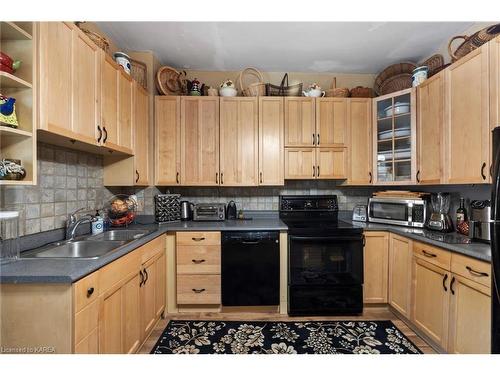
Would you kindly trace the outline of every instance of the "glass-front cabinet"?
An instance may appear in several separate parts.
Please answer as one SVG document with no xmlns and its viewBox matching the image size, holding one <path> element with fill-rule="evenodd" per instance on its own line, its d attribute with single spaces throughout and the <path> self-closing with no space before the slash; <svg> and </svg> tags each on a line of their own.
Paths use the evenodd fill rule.
<svg viewBox="0 0 500 375">
<path fill-rule="evenodd" d="M 374 118 L 373 124 L 374 128 L 373 134 L 374 150 L 373 166 L 374 174 L 374 184 L 383 185 L 410 183 L 414 183 L 415 178 L 416 162 L 416 91 L 412 88 L 375 98 L 373 114 Z"/>
</svg>

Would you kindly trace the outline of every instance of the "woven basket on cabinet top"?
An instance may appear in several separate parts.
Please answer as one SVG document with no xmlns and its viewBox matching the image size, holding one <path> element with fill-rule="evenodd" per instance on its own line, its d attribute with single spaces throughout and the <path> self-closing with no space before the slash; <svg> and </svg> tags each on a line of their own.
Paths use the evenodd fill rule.
<svg viewBox="0 0 500 375">
<path fill-rule="evenodd" d="M 412 74 L 407 73 L 403 73 L 391 77 L 385 80 L 382 84 L 379 89 L 379 94 L 384 95 L 392 93 L 398 91 L 410 88 L 412 87 Z"/>
<path fill-rule="evenodd" d="M 388 79 L 394 76 L 401 74 L 410 74 L 411 75 L 416 66 L 413 62 L 403 62 L 401 63 L 393 64 L 386 68 L 376 77 L 374 85 L 374 89 L 377 94 L 382 95 L 381 88 L 382 84 Z"/>
<path fill-rule="evenodd" d="M 269 96 L 302 96 L 302 91 L 303 83 L 293 85 L 289 85 L 288 78 L 288 73 L 285 73 L 280 85 L 274 85 L 270 83 L 266 83 L 266 95 Z"/>
<path fill-rule="evenodd" d="M 238 81 L 240 89 L 243 95 L 249 97 L 262 96 L 266 96 L 266 85 L 263 81 L 263 77 L 261 73 L 256 68 L 250 67 L 240 72 L 238 77 Z M 245 86 L 243 82 L 245 76 L 250 76 L 257 77 L 258 81 Z"/>
<path fill-rule="evenodd" d="M 130 58 L 131 70 L 131 75 L 135 81 L 139 83 L 144 89 L 147 89 L 147 65 L 144 63 L 140 61 Z"/>
<path fill-rule="evenodd" d="M 109 41 L 104 37 L 95 32 L 85 29 L 81 26 L 86 22 L 75 22 L 76 26 L 88 37 L 101 49 L 105 52 L 108 53 L 109 49 Z"/>
</svg>

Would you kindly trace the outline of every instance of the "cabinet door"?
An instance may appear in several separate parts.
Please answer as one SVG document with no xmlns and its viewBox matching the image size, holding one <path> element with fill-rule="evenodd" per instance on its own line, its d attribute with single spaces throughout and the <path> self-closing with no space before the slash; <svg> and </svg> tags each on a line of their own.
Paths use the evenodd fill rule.
<svg viewBox="0 0 500 375">
<path fill-rule="evenodd" d="M 156 261 L 156 276 L 155 299 L 156 303 L 155 306 L 156 316 L 159 317 L 165 311 L 166 303 L 166 258 L 165 251 L 164 250 Z"/>
<path fill-rule="evenodd" d="M 123 353 L 122 349 L 123 341 L 123 329 L 122 329 L 124 320 L 123 313 L 123 302 L 121 284 L 117 284 L 117 285 L 104 294 L 101 298 L 100 303 L 99 326 L 99 353 L 110 354 L 118 354 Z"/>
<path fill-rule="evenodd" d="M 316 144 L 321 147 L 344 147 L 347 143 L 347 132 L 348 110 L 348 99 L 340 98 L 316 98 Z"/>
<path fill-rule="evenodd" d="M 100 105 L 99 101 L 100 93 L 100 49 L 82 32 L 74 27 L 74 37 L 73 41 L 74 45 L 73 56 L 74 81 L 73 90 L 73 132 L 79 135 L 89 143 L 97 143 L 96 133 L 97 131 L 97 125 L 100 121 Z"/>
<path fill-rule="evenodd" d="M 421 184 L 440 184 L 442 175 L 443 145 L 444 103 L 444 72 L 440 72 L 418 86 L 417 91 L 417 108 L 418 112 L 417 119 L 417 146 L 417 168 L 416 181 Z"/>
<path fill-rule="evenodd" d="M 199 98 L 191 97 L 181 97 L 181 184 L 189 186 L 215 186 L 219 185 L 219 101 L 218 97 L 203 97 Z"/>
<path fill-rule="evenodd" d="M 157 277 L 155 260 L 153 259 L 143 265 L 143 271 L 145 280 L 142 285 L 141 290 L 141 336 L 143 339 L 147 337 L 154 326 L 156 319 L 156 307 L 155 290 L 157 286 L 156 276 Z"/>
<path fill-rule="evenodd" d="M 124 72 L 120 71 L 118 78 L 118 143 L 125 153 L 126 152 L 133 154 L 133 99 L 133 83 L 131 77 Z M 106 143 L 106 137 L 103 143 Z"/>
<path fill-rule="evenodd" d="M 170 96 L 155 96 L 155 185 L 173 185 L 180 184 L 180 97 Z"/>
<path fill-rule="evenodd" d="M 258 186 L 258 103 L 257 98 L 250 98 L 243 97 L 239 98 L 220 98 L 220 184 L 226 186 Z"/>
<path fill-rule="evenodd" d="M 40 120 L 39 127 L 47 131 L 61 133 L 65 135 L 72 133 L 73 64 L 71 63 L 73 52 L 73 27 L 71 23 L 61 22 L 40 22 L 40 44 L 39 48 L 40 60 L 39 58 L 40 74 L 39 86 L 40 94 Z"/>
<path fill-rule="evenodd" d="M 311 179 L 316 177 L 316 148 L 285 148 L 285 179 Z"/>
<path fill-rule="evenodd" d="M 349 137 L 349 157 L 348 184 L 353 185 L 368 185 L 372 183 L 372 137 L 371 133 L 372 129 L 371 116 L 372 100 L 368 98 L 353 98 L 349 100 L 348 111 L 350 136 Z"/>
<path fill-rule="evenodd" d="M 283 98 L 277 97 L 259 97 L 259 185 L 269 186 L 284 185 L 284 131 Z"/>
<path fill-rule="evenodd" d="M 134 180 L 136 185 L 145 186 L 149 185 L 149 95 L 140 85 L 135 82 L 134 85 L 134 154 L 135 172 Z"/>
<path fill-rule="evenodd" d="M 112 57 L 102 51 L 101 76 L 101 122 L 100 126 L 105 128 L 107 132 L 107 136 L 106 145 L 111 148 L 116 148 L 118 145 L 118 86 L 119 68 L 112 58 Z"/>
<path fill-rule="evenodd" d="M 285 100 L 285 146 L 295 147 L 306 146 L 311 146 L 315 145 L 316 141 L 315 110 L 315 105 L 314 98 L 286 97 Z"/>
<path fill-rule="evenodd" d="M 404 237 L 391 234 L 390 238 L 389 257 L 389 293 L 388 291 L 389 304 L 400 313 L 404 316 L 408 318 L 410 317 L 411 278 L 412 252 L 412 241 Z"/>
<path fill-rule="evenodd" d="M 445 138 L 447 142 L 445 159 L 446 163 L 446 183 L 462 184 L 467 183 L 490 183 L 489 168 L 489 135 L 490 127 L 488 117 L 489 87 L 488 66 L 488 45 L 483 45 L 458 61 L 445 70 L 446 74 L 446 123 Z"/>
<path fill-rule="evenodd" d="M 500 125 L 500 36 L 497 36 L 495 39 L 489 42 L 489 52 L 490 62 L 489 66 L 490 76 L 490 85 L 489 89 L 490 93 L 490 130 Z"/>
<path fill-rule="evenodd" d="M 138 273 L 129 278 L 121 288 L 122 298 L 123 323 L 122 328 L 123 346 L 122 353 L 133 353 L 137 351 L 141 343 L 140 309 L 140 278 Z"/>
<path fill-rule="evenodd" d="M 447 349 L 449 310 L 449 303 L 450 299 L 448 291 L 450 280 L 450 274 L 443 269 L 421 259 L 413 257 L 413 298 L 412 319 L 415 325 L 419 328 L 431 339 L 443 349 Z"/>
<path fill-rule="evenodd" d="M 388 275 L 389 253 L 389 236 L 387 232 L 364 232 L 365 239 L 364 254 L 364 282 L 363 289 L 364 303 L 387 303 L 388 299 Z"/>
<path fill-rule="evenodd" d="M 316 178 L 323 179 L 343 179 L 347 178 L 347 149 L 341 147 L 339 148 L 316 148 Z"/>
<path fill-rule="evenodd" d="M 451 298 L 450 312 L 448 353 L 473 354 L 486 354 L 491 352 L 491 289 L 485 286 L 457 275 L 453 274 L 450 286 Z"/>
</svg>

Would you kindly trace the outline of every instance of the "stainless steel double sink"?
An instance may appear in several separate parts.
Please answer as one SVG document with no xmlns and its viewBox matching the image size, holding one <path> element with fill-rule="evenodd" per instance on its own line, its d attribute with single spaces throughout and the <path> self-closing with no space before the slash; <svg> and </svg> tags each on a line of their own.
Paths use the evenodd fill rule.
<svg viewBox="0 0 500 375">
<path fill-rule="evenodd" d="M 96 259 L 118 249 L 122 246 L 151 232 L 148 230 L 127 230 L 112 230 L 96 235 L 80 237 L 74 240 L 70 240 L 53 243 L 25 253 L 20 256 L 24 258 L 63 258 L 86 259 Z"/>
</svg>

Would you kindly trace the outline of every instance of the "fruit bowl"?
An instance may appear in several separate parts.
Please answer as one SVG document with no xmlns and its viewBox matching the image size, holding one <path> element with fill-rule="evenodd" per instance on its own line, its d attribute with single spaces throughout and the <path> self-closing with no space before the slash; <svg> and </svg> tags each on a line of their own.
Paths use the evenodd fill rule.
<svg viewBox="0 0 500 375">
<path fill-rule="evenodd" d="M 116 227 L 126 226 L 132 223 L 136 216 L 137 208 L 138 204 L 137 202 L 137 198 L 134 194 L 129 196 L 127 195 L 120 194 L 112 197 L 108 202 L 106 206 L 106 210 L 111 226 Z"/>
</svg>

